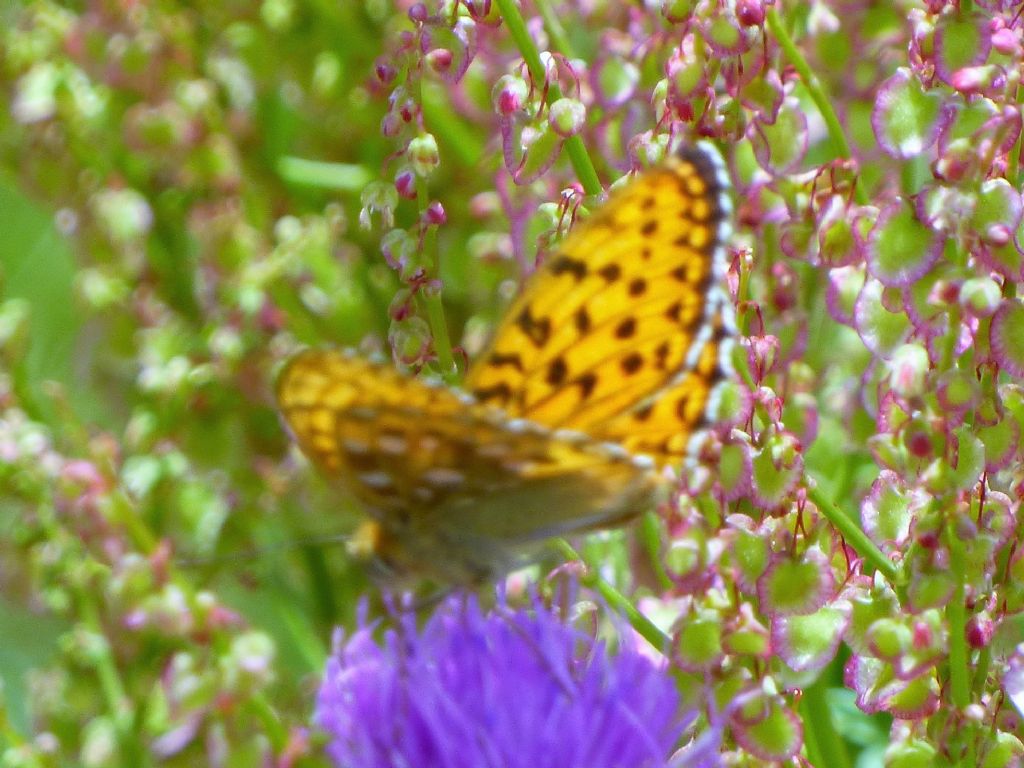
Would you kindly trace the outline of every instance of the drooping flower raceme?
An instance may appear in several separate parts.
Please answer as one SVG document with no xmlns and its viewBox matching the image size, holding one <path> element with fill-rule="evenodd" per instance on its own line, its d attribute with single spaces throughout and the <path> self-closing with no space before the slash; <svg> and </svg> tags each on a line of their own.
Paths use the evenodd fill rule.
<svg viewBox="0 0 1024 768">
<path fill-rule="evenodd" d="M 345 640 L 339 636 L 318 697 L 316 719 L 330 737 L 328 752 L 335 764 L 348 768 L 502 766 L 506 768 L 635 768 L 665 766 L 685 723 L 673 681 L 651 661 L 628 646 L 612 654 L 603 644 L 567 624 L 536 602 L 530 610 L 503 608 L 484 614 L 474 599 L 454 598 L 444 603 L 420 631 L 411 618 L 384 632 L 381 642 L 374 639 L 372 626 L 363 626 Z"/>
</svg>

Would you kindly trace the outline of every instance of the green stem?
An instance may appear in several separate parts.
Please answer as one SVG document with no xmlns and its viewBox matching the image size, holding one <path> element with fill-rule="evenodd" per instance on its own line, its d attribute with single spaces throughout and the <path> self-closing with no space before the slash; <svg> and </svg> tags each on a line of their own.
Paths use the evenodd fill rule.
<svg viewBox="0 0 1024 768">
<path fill-rule="evenodd" d="M 751 260 L 744 259 L 740 262 L 739 275 L 739 281 L 737 293 L 737 307 L 747 307 L 746 311 L 739 312 L 737 318 L 740 335 L 745 336 L 750 335 L 751 316 L 749 300 L 752 294 L 751 285 L 754 270 Z M 763 231 L 766 243 L 774 242 L 774 225 L 770 223 L 765 223 Z M 748 381 L 749 371 L 743 378 L 752 391 L 757 391 L 752 379 Z M 771 244 L 765 247 L 770 248 Z"/>
<path fill-rule="evenodd" d="M 138 511 L 123 490 L 118 489 L 110 495 L 110 509 L 113 519 L 123 526 L 128 535 L 133 547 L 148 556 L 156 549 L 158 543 L 157 539 L 142 519 Z"/>
<path fill-rule="evenodd" d="M 557 82 L 548 82 L 547 74 L 539 53 L 530 36 L 514 0 L 495 0 L 511 36 L 537 86 L 547 82 L 547 105 L 563 97 Z M 603 190 L 585 146 L 579 136 L 575 135 L 566 140 L 564 146 L 574 170 L 587 195 L 599 195 Z"/>
<path fill-rule="evenodd" d="M 328 653 L 322 642 L 322 638 L 317 633 L 310 624 L 310 617 L 301 610 L 297 602 L 282 605 L 278 609 L 278 620 L 288 636 L 288 645 L 302 659 L 306 666 L 309 674 L 315 674 L 323 669 Z"/>
<path fill-rule="evenodd" d="M 989 645 L 979 651 L 977 662 L 975 666 L 975 671 L 973 685 L 973 689 L 980 698 L 986 687 L 988 674 L 991 665 L 992 651 Z"/>
<path fill-rule="evenodd" d="M 79 612 L 83 624 L 88 631 L 102 639 L 102 645 L 95 650 L 93 657 L 101 691 L 113 724 L 126 764 L 149 765 L 148 761 L 142 762 L 142 751 L 137 740 L 134 712 L 128 695 L 116 667 L 108 640 L 99 617 L 99 613 L 92 594 L 86 589 L 79 588 L 75 590 Z"/>
<path fill-rule="evenodd" d="M 40 394 L 32 379 L 27 365 L 21 360 L 12 361 L 5 355 L 0 361 L 10 373 L 11 387 L 17 404 L 31 420 L 46 424 L 53 424 L 52 419 L 48 419 L 39 401 Z"/>
<path fill-rule="evenodd" d="M 0 702 L 0 756 L 9 749 L 13 750 L 26 744 L 27 740 L 14 726 L 9 717 L 5 702 Z"/>
<path fill-rule="evenodd" d="M 665 571 L 664 564 L 661 557 L 663 532 L 660 524 L 658 515 L 652 511 L 644 514 L 639 522 L 638 529 L 639 540 L 642 544 L 651 567 L 655 574 L 662 589 L 667 592 L 673 587 L 673 583 Z"/>
<path fill-rule="evenodd" d="M 449 384 L 456 384 L 458 372 L 455 365 L 440 292 L 430 290 L 419 294 L 425 307 L 441 377 Z M 432 276 L 440 280 L 440 259 L 437 248 L 436 227 L 424 224 L 425 228 L 422 243 L 422 253 L 430 259 Z M 429 208 L 430 200 L 425 179 L 416 174 L 417 205 L 421 214 Z M 411 84 L 416 92 L 418 102 L 422 105 L 424 101 L 423 81 L 421 77 L 416 77 Z"/>
<path fill-rule="evenodd" d="M 439 293 L 431 292 L 430 295 L 425 295 L 423 300 L 425 305 L 441 376 L 448 384 L 456 383 L 458 373 L 456 368 L 450 339 L 448 335 L 443 305 Z"/>
<path fill-rule="evenodd" d="M 800 704 L 800 713 L 804 728 L 804 738 L 810 764 L 819 768 L 850 768 L 851 763 L 849 754 L 842 739 L 836 731 L 832 721 L 831 710 L 826 697 L 827 685 L 825 676 L 819 676 L 814 683 L 803 689 L 803 697 Z"/>
<path fill-rule="evenodd" d="M 946 618 L 949 629 L 949 661 L 951 697 L 955 706 L 962 710 L 968 705 L 970 700 L 967 662 L 965 592 L 966 568 L 964 543 L 954 529 L 954 523 L 950 522 L 946 530 L 946 534 L 950 555 L 950 568 L 954 585 L 954 592 L 946 607 Z"/>
<path fill-rule="evenodd" d="M 547 0 L 534 0 L 534 4 L 543 20 L 545 29 L 550 39 L 554 49 L 570 58 L 575 58 L 574 50 L 558 17 Z"/>
<path fill-rule="evenodd" d="M 455 365 L 442 302 L 439 291 L 428 290 L 420 293 L 426 311 L 441 377 L 449 384 L 456 383 L 458 372 Z M 440 260 L 436 243 L 436 227 L 426 224 L 422 245 L 423 253 L 430 258 L 432 265 L 431 271 L 434 277 L 440 279 Z M 421 212 L 426 211 L 430 203 L 425 181 L 417 175 L 416 183 L 418 208 Z"/>
<path fill-rule="evenodd" d="M 270 739 L 271 745 L 276 753 L 282 752 L 287 745 L 288 733 L 274 709 L 268 701 L 263 693 L 255 693 L 246 701 L 246 705 L 261 723 L 263 727 L 263 733 Z"/>
<path fill-rule="evenodd" d="M 767 26 L 783 51 L 787 59 L 801 77 L 802 82 L 825 121 L 835 154 L 843 158 L 852 158 L 852 153 L 841 124 L 829 100 L 807 62 L 787 32 L 775 8 L 769 8 L 766 15 Z M 868 203 L 867 192 L 859 185 L 856 189 L 857 201 L 861 204 Z"/>
<path fill-rule="evenodd" d="M 599 576 L 595 569 L 587 567 L 581 580 L 584 585 L 598 592 L 610 608 L 624 615 L 634 630 L 644 638 L 663 655 L 667 655 L 671 644 L 670 638 L 636 608 L 628 598 Z M 562 539 L 557 539 L 554 544 L 568 560 L 583 561 L 580 556 L 570 544 Z"/>
<path fill-rule="evenodd" d="M 868 563 L 878 570 L 893 584 L 897 584 L 899 580 L 899 570 L 849 516 L 823 495 L 817 487 L 809 487 L 807 491 L 808 497 L 839 532 L 850 546 Z"/>
<path fill-rule="evenodd" d="M 121 764 L 144 767 L 153 764 L 145 756 L 139 742 L 135 711 L 117 667 L 109 638 L 102 623 L 97 601 L 99 595 L 78 580 L 69 584 L 69 589 L 74 598 L 79 623 L 89 633 L 100 639 L 90 655 L 99 683 L 99 688 L 115 731 L 122 758 Z M 134 544 L 142 543 L 152 545 L 154 540 L 148 529 L 139 519 L 131 505 L 122 492 L 115 492 L 113 496 L 112 519 L 125 525 Z M 56 541 L 61 534 L 52 517 L 42 513 L 41 522 L 48 539 Z M 150 553 L 151 547 L 143 550 Z"/>
</svg>

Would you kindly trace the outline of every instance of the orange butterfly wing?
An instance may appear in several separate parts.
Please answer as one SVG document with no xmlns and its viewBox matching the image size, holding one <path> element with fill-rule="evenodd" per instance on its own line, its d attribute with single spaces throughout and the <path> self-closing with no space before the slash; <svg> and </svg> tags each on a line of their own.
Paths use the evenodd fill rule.
<svg viewBox="0 0 1024 768">
<path fill-rule="evenodd" d="M 488 349 L 467 372 L 465 385 L 479 400 L 498 405 L 513 416 L 524 417 L 552 427 L 567 427 L 647 453 L 666 463 L 682 455 L 688 436 L 703 424 L 710 391 L 722 373 L 723 342 L 733 331 L 731 307 L 722 287 L 726 270 L 724 242 L 728 235 L 730 205 L 724 168 L 714 148 L 703 145 L 687 149 L 657 168 L 646 171 L 612 194 L 606 204 L 575 228 L 530 280 L 499 326 Z"/>
</svg>

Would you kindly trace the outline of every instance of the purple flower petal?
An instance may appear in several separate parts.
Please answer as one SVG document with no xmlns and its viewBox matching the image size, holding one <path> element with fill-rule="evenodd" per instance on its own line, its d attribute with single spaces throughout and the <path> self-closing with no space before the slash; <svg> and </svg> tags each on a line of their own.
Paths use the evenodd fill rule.
<svg viewBox="0 0 1024 768">
<path fill-rule="evenodd" d="M 536 601 L 530 610 L 501 608 L 485 615 L 473 598 L 454 597 L 445 602 L 420 631 L 411 618 L 375 641 L 373 626 L 362 626 L 348 640 L 337 639 L 317 700 L 316 719 L 329 736 L 328 753 L 336 765 L 352 768 L 443 766 L 454 768 L 499 765 L 515 768 L 582 765 L 599 768 L 664 767 L 684 724 L 673 680 L 628 644 L 613 654 Z"/>
</svg>

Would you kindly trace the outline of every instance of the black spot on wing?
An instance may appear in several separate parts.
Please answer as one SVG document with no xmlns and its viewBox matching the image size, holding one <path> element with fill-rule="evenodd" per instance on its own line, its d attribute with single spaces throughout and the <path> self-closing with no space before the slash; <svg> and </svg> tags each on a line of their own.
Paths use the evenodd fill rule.
<svg viewBox="0 0 1024 768">
<path fill-rule="evenodd" d="M 526 307 L 520 314 L 516 320 L 516 324 L 535 346 L 539 348 L 545 345 L 550 338 L 551 332 L 551 320 L 547 317 L 536 319 L 532 316 L 530 308 Z"/>
<path fill-rule="evenodd" d="M 588 312 L 585 307 L 580 307 L 574 315 L 574 321 L 576 329 L 581 335 L 587 333 L 591 326 L 591 320 Z"/>
<path fill-rule="evenodd" d="M 566 255 L 561 255 L 552 263 L 551 270 L 553 275 L 571 274 L 577 282 L 583 279 L 587 273 L 587 268 L 584 261 L 575 259 Z"/>
<path fill-rule="evenodd" d="M 577 378 L 574 382 L 580 388 L 581 394 L 581 398 L 585 400 L 585 399 L 589 398 L 597 384 L 597 376 L 592 372 L 587 372 Z"/>
<path fill-rule="evenodd" d="M 663 341 L 655 350 L 655 364 L 657 368 L 662 370 L 665 369 L 670 348 L 670 345 L 668 341 Z"/>
<path fill-rule="evenodd" d="M 523 369 L 522 359 L 518 353 L 510 353 L 506 354 L 496 352 L 491 354 L 488 360 L 488 366 L 497 367 L 510 366 L 521 372 Z"/>
<path fill-rule="evenodd" d="M 638 422 L 643 422 L 649 419 L 653 412 L 654 403 L 650 402 L 634 411 L 633 416 L 634 420 Z"/>
<path fill-rule="evenodd" d="M 549 363 L 546 379 L 547 383 L 553 386 L 561 385 L 565 380 L 568 373 L 568 368 L 563 358 L 557 357 Z"/>
<path fill-rule="evenodd" d="M 627 375 L 633 375 L 643 367 L 643 357 L 637 353 L 631 353 L 621 360 L 620 366 L 623 372 Z"/>
<path fill-rule="evenodd" d="M 503 405 L 507 404 L 512 398 L 512 390 L 506 382 L 500 382 L 489 387 L 481 387 L 474 390 L 475 397 L 482 402 L 488 402 L 494 400 L 498 400 Z"/>
</svg>

